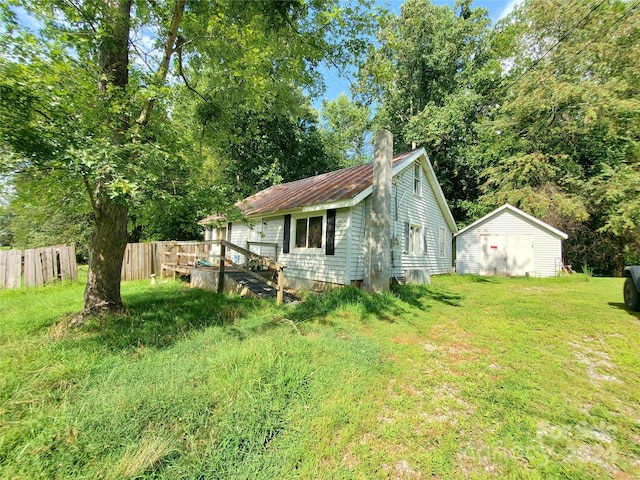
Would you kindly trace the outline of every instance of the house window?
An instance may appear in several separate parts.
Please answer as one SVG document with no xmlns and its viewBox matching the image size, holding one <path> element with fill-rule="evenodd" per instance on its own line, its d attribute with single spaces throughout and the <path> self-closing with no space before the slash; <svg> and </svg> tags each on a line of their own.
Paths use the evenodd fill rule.
<svg viewBox="0 0 640 480">
<path fill-rule="evenodd" d="M 417 163 L 414 163 L 414 194 L 421 196 L 421 165 L 419 162 L 415 162 Z"/>
<path fill-rule="evenodd" d="M 422 228 L 417 225 L 410 225 L 409 249 L 409 253 L 414 254 L 423 254 L 423 247 Z"/>
<path fill-rule="evenodd" d="M 323 216 L 317 216 L 315 217 L 296 219 L 296 229 L 295 246 L 298 248 L 322 248 L 322 230 Z"/>
<path fill-rule="evenodd" d="M 440 227 L 439 230 L 439 257 L 441 258 L 445 257 L 446 249 L 445 239 L 446 237 L 446 231 L 444 227 Z"/>
</svg>

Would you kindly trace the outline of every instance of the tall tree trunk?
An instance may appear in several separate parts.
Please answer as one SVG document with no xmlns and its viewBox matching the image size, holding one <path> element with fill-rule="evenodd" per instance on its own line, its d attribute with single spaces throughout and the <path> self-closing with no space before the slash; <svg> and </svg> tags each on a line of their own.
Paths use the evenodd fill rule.
<svg viewBox="0 0 640 480">
<path fill-rule="evenodd" d="M 86 288 L 84 295 L 84 307 L 82 316 L 121 312 L 124 308 L 121 297 L 120 288 L 121 270 L 124 251 L 127 243 L 127 230 L 128 210 L 126 206 L 115 203 L 108 199 L 99 206 L 100 215 L 96 217 L 89 247 L 89 269 Z"/>
<path fill-rule="evenodd" d="M 80 326 L 88 315 L 123 312 L 123 308 L 120 290 L 120 279 L 123 256 L 127 241 L 128 209 L 122 200 L 115 200 L 109 196 L 108 185 L 109 177 L 98 181 L 93 188 L 85 178 L 85 184 L 92 203 L 94 215 L 94 224 L 89 246 L 89 268 L 82 314 L 71 323 Z M 105 107 L 104 125 L 110 133 L 110 140 L 115 152 L 128 141 L 127 134 L 130 124 L 129 118 L 124 113 L 110 113 L 109 105 L 113 102 L 122 101 L 121 95 L 125 92 L 129 78 L 129 40 L 132 0 L 102 0 L 102 10 L 103 20 L 100 24 L 104 34 L 97 53 L 101 74 L 97 84 L 100 98 Z"/>
<path fill-rule="evenodd" d="M 124 308 L 120 291 L 120 279 L 123 256 L 127 241 L 128 208 L 122 199 L 114 199 L 109 195 L 108 178 L 102 179 L 93 187 L 85 177 L 85 185 L 91 200 L 95 221 L 89 247 L 89 270 L 82 314 L 71 323 L 77 325 L 82 324 L 87 315 L 122 312 Z M 102 101 L 106 107 L 103 112 L 116 112 L 119 110 L 107 108 L 114 101 L 121 101 L 125 94 L 129 81 L 129 36 L 131 17 L 132 0 L 101 0 L 103 37 L 98 48 L 97 56 L 101 73 L 97 86 Z M 153 98 L 148 98 L 142 109 L 135 130 L 131 132 L 131 121 L 127 115 L 120 113 L 105 113 L 104 126 L 110 133 L 110 142 L 116 153 L 125 143 L 139 141 L 139 130 L 148 124 L 154 104 Z M 159 81 L 165 81 L 185 6 L 185 0 L 176 0 L 164 49 L 164 55 L 157 74 Z M 136 161 L 131 158 L 127 161 Z"/>
</svg>

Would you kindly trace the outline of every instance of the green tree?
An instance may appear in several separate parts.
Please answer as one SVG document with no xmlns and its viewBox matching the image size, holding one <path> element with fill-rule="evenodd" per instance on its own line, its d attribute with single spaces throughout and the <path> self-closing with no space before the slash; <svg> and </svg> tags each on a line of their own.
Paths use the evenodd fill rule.
<svg viewBox="0 0 640 480">
<path fill-rule="evenodd" d="M 332 62 L 344 62 L 346 50 L 356 52 L 365 44 L 356 38 L 360 31 L 348 18 L 366 18 L 359 6 L 340 7 L 337 2 L 304 1 L 202 2 L 121 0 L 89 0 L 81 3 L 58 0 L 4 2 L 0 4 L 3 26 L 0 43 L 4 47 L 0 67 L 0 113 L 3 119 L 0 131 L 4 173 L 25 177 L 52 170 L 62 170 L 69 175 L 69 186 L 82 183 L 91 208 L 93 225 L 89 248 L 89 271 L 82 319 L 88 314 L 121 311 L 120 269 L 131 213 L 139 205 L 139 219 L 150 215 L 144 204 L 159 183 L 165 180 L 163 168 L 181 154 L 169 140 L 184 127 L 194 133 L 198 124 L 201 131 L 223 142 L 235 110 L 271 105 L 274 112 L 292 110 L 300 88 L 317 86 L 318 74 L 314 67 L 326 57 Z M 9 4 L 23 8 L 39 22 L 37 34 L 23 28 Z M 167 82 L 173 64 L 176 77 L 192 95 L 189 103 L 175 81 Z M 161 52 L 156 56 L 145 56 L 144 45 L 151 38 Z M 331 39 L 344 30 L 352 42 Z"/>
<path fill-rule="evenodd" d="M 565 229 L 570 236 L 566 251 L 567 260 L 575 265 L 590 264 L 600 273 L 619 274 L 626 254 L 630 258 L 638 254 L 637 233 L 640 225 L 637 213 L 638 195 L 634 188 L 639 169 L 640 111 L 638 84 L 640 77 L 640 54 L 634 46 L 640 39 L 640 13 L 637 7 L 623 1 L 570 1 L 532 0 L 525 2 L 507 19 L 499 25 L 496 40 L 506 68 L 500 104 L 493 117 L 479 128 L 481 138 L 476 153 L 489 168 L 484 171 L 486 181 L 481 202 L 488 206 L 496 206 L 506 198 L 530 212 L 542 212 L 554 226 Z M 531 172 L 545 172 L 541 177 Z M 538 192 L 534 198 L 527 192 Z"/>
<path fill-rule="evenodd" d="M 11 226 L 12 214 L 9 206 L 14 194 L 8 181 L 0 177 L 0 247 L 13 245 L 13 232 Z"/>
<path fill-rule="evenodd" d="M 65 169 L 83 184 L 92 209 L 93 225 L 89 245 L 89 267 L 83 315 L 121 310 L 120 283 L 120 268 L 127 239 L 128 201 L 137 193 L 150 163 L 162 156 L 155 145 L 144 136 L 156 98 L 143 87 L 145 80 L 149 85 L 165 82 L 185 2 L 179 0 L 169 11 L 158 11 L 159 34 L 164 40 L 164 54 L 157 72 L 145 79 L 130 69 L 130 36 L 132 29 L 146 23 L 153 13 L 140 4 L 134 7 L 132 0 L 89 1 L 79 5 L 66 2 L 24 2 L 20 5 L 42 22 L 39 37 L 28 32 L 15 34 L 7 28 L 14 46 L 2 60 L 3 95 L 11 101 L 4 103 L 12 121 L 2 130 L 3 141 L 14 155 L 13 170 L 21 175 L 49 169 Z"/>
<path fill-rule="evenodd" d="M 377 126 L 388 128 L 394 133 L 394 144 L 398 150 L 408 150 L 416 146 L 423 146 L 429 155 L 456 218 L 465 218 L 464 201 L 477 199 L 481 166 L 469 152 L 469 146 L 476 142 L 475 123 L 482 118 L 495 102 L 494 85 L 499 81 L 500 67 L 490 47 L 490 21 L 485 9 L 471 7 L 471 0 L 457 1 L 454 12 L 449 6 L 437 6 L 426 0 L 408 0 L 402 5 L 400 15 L 383 16 L 378 34 L 379 47 L 369 53 L 368 61 L 361 70 L 358 94 L 371 97 L 379 106 L 375 122 Z"/>
<path fill-rule="evenodd" d="M 372 149 L 372 127 L 371 110 L 369 106 L 357 103 L 349 99 L 346 94 L 341 93 L 335 100 L 323 100 L 321 114 L 323 121 L 323 129 L 325 133 L 327 147 L 333 150 L 335 156 L 339 158 L 340 166 L 348 166 L 367 162 L 372 160 L 373 156 Z"/>
<path fill-rule="evenodd" d="M 88 247 L 92 221 L 91 207 L 83 190 L 82 182 L 78 180 L 75 186 L 69 183 L 65 171 L 49 171 L 37 178 L 33 174 L 23 181 L 21 174 L 14 179 L 15 191 L 8 208 L 11 213 L 11 231 L 15 247 L 22 249 L 54 245 L 76 243 L 76 255 L 86 262 L 88 258 Z"/>
<path fill-rule="evenodd" d="M 229 152 L 226 161 L 222 163 L 220 184 L 224 182 L 233 185 L 236 196 L 245 197 L 273 185 L 296 180 L 339 168 L 339 164 L 327 152 L 311 112 L 304 118 L 292 118 L 287 115 L 274 116 L 267 111 L 246 114 L 239 117 L 235 125 L 237 133 L 225 148 Z"/>
<path fill-rule="evenodd" d="M 194 24 L 192 36 L 198 38 L 197 30 L 205 38 L 213 28 L 222 32 L 201 46 L 186 39 L 178 52 L 178 69 L 185 86 L 179 94 L 182 108 L 177 114 L 187 123 L 192 123 L 192 140 L 200 146 L 200 154 L 215 164 L 219 184 L 230 184 L 232 196 L 237 199 L 277 183 L 290 181 L 336 168 L 336 152 L 326 147 L 327 140 L 318 128 L 316 115 L 312 113 L 306 92 L 317 93 L 323 89 L 322 78 L 317 67 L 322 62 L 341 71 L 360 57 L 368 46 L 367 33 L 371 30 L 372 18 L 369 0 L 359 2 L 291 1 L 286 18 L 277 17 L 274 26 L 273 15 L 256 17 L 251 27 L 230 24 L 227 16 L 213 18 L 208 24 Z M 286 2 L 276 2 L 277 12 L 281 11 Z M 249 37 L 244 33 L 247 28 L 253 33 Z M 225 57 L 224 63 L 220 62 L 221 51 Z"/>
</svg>

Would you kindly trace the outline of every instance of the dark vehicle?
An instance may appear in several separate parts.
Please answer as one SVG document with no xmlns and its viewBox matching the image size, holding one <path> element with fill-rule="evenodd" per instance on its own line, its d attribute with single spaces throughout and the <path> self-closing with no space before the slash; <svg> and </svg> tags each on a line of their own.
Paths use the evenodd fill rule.
<svg viewBox="0 0 640 480">
<path fill-rule="evenodd" d="M 623 276 L 626 277 L 623 289 L 624 301 L 627 308 L 632 311 L 640 311 L 640 265 L 633 266 L 626 266 L 623 271 Z"/>
</svg>

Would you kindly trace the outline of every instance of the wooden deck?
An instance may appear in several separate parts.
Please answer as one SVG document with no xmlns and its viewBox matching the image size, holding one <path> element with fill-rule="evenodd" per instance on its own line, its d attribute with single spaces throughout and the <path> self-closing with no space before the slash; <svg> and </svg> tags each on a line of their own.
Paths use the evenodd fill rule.
<svg viewBox="0 0 640 480">
<path fill-rule="evenodd" d="M 233 244 L 224 240 L 211 240 L 209 241 L 167 242 L 164 246 L 162 270 L 163 277 L 167 274 L 185 276 L 191 275 L 193 270 L 200 267 L 213 268 L 218 271 L 217 288 L 221 292 L 223 288 L 225 274 L 233 272 L 242 272 L 242 280 L 247 288 L 253 292 L 254 288 L 262 292 L 274 291 L 278 303 L 282 303 L 284 299 L 284 266 L 278 263 L 274 259 L 260 255 L 250 250 L 251 247 L 261 246 L 260 242 L 253 242 L 245 248 Z M 244 259 L 244 263 L 236 263 L 227 256 L 227 249 L 236 252 Z M 268 279 L 258 273 L 261 270 L 274 272 L 274 282 Z M 229 278 L 233 275 L 239 278 L 239 273 L 232 273 Z M 266 247 L 272 247 L 272 244 L 265 244 Z"/>
</svg>

